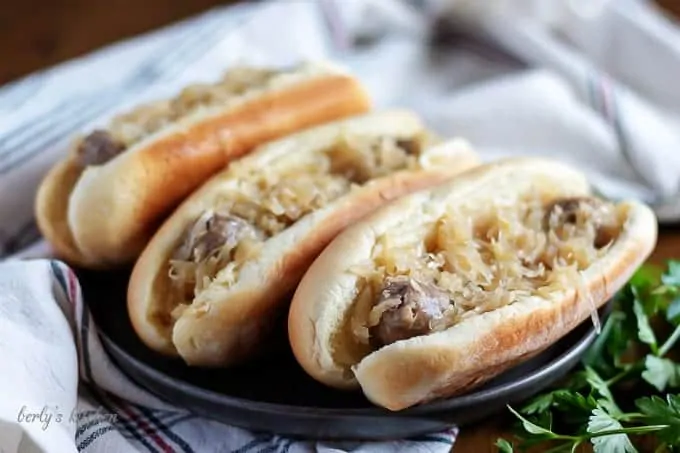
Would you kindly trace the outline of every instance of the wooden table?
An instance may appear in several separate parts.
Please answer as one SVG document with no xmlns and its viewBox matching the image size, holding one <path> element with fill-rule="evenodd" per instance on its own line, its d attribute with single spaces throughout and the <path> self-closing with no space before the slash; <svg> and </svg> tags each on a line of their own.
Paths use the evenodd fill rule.
<svg viewBox="0 0 680 453">
<path fill-rule="evenodd" d="M 30 0 L 18 2 L 7 2 L 0 10 L 0 53 L 3 57 L 0 66 L 0 85 L 28 73 L 80 55 L 112 42 L 159 27 L 214 6 L 232 2 L 213 0 L 115 0 Z M 453 450 L 457 453 L 484 453 L 497 451 L 493 445 L 496 438 L 504 434 L 506 416 L 502 415 L 465 429 Z M 662 231 L 653 260 L 660 263 L 670 257 L 680 257 L 680 229 Z M 662 5 L 676 14 L 680 14 L 680 0 L 658 0 Z"/>
<path fill-rule="evenodd" d="M 218 5 L 232 3 L 234 0 L 34 0 L 14 1 L 6 0 L 0 8 L 0 84 L 4 83 L 31 72 L 89 52 L 110 43 L 157 28 Z"/>
</svg>

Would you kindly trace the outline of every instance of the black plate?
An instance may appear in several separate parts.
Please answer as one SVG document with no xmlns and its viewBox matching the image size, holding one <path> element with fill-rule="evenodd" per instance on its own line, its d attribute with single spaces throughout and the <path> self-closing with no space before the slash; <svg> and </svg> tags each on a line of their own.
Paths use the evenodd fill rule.
<svg viewBox="0 0 680 453">
<path fill-rule="evenodd" d="M 461 426 L 474 422 L 504 409 L 506 404 L 524 399 L 544 389 L 562 377 L 575 365 L 596 336 L 591 321 L 585 322 L 560 341 L 536 357 L 508 371 L 475 391 L 462 396 L 439 401 L 395 413 L 374 406 L 358 392 L 347 393 L 327 388 L 308 377 L 294 360 L 282 331 L 276 348 L 251 365 L 225 370 L 209 370 L 186 367 L 181 361 L 160 356 L 143 345 L 133 331 L 125 308 L 126 274 L 79 272 L 84 294 L 89 301 L 103 344 L 113 359 L 130 378 L 160 397 L 203 416 L 248 429 L 309 438 L 373 440 L 410 437 L 445 429 L 454 424 Z"/>
</svg>

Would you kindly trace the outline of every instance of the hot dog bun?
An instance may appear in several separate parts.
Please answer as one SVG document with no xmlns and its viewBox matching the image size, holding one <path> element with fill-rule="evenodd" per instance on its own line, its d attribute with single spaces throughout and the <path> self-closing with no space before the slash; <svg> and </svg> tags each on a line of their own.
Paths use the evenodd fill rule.
<svg viewBox="0 0 680 453">
<path fill-rule="evenodd" d="M 540 352 L 587 319 L 619 289 L 653 250 L 657 235 L 657 222 L 650 208 L 637 202 L 623 202 L 607 211 L 623 224 L 612 244 L 601 246 L 613 234 L 604 220 L 593 220 L 593 227 L 583 224 L 601 243 L 589 265 L 581 270 L 581 280 L 569 269 L 555 267 L 554 282 L 539 293 L 516 294 L 511 303 L 486 306 L 481 302 L 464 308 L 467 301 L 479 294 L 488 305 L 508 295 L 513 280 L 510 262 L 531 261 L 531 236 L 539 246 L 552 227 L 539 226 L 536 233 L 525 233 L 507 220 L 493 223 L 495 218 L 512 220 L 513 216 L 494 217 L 494 212 L 510 213 L 537 197 L 553 214 L 569 212 L 567 206 L 577 206 L 585 212 L 606 212 L 588 208 L 601 205 L 571 197 L 591 197 L 590 187 L 581 172 L 558 162 L 540 159 L 516 158 L 481 165 L 443 185 L 398 199 L 340 233 L 314 262 L 301 281 L 291 303 L 288 328 L 292 349 L 300 365 L 315 379 L 330 386 L 345 389 L 361 389 L 370 401 L 391 410 L 399 410 L 441 397 L 453 396 L 474 388 L 512 366 Z M 411 311 L 415 297 L 404 292 L 395 300 L 396 283 L 421 278 L 429 271 L 417 269 L 413 261 L 397 261 L 397 271 L 381 271 L 393 265 L 386 256 L 400 256 L 381 252 L 390 237 L 390 252 L 423 244 L 425 254 L 449 253 L 442 264 L 447 273 L 433 274 L 438 289 L 447 290 L 461 285 L 462 290 L 446 294 L 446 308 L 428 320 L 428 330 L 442 321 L 437 331 L 402 338 L 390 343 L 376 343 L 384 333 L 399 333 L 390 311 L 404 315 L 414 328 L 424 312 L 397 312 L 411 296 Z M 566 232 L 578 216 L 574 210 L 563 224 L 558 216 L 554 227 Z M 381 292 L 371 288 L 373 272 L 384 282 L 389 274 L 392 287 L 385 283 Z M 378 300 L 394 302 L 393 308 L 374 312 Z M 422 295 L 427 294 L 429 303 L 441 294 L 429 287 L 426 293 L 421 285 Z M 581 260 L 587 255 L 575 246 L 567 252 Z M 479 270 L 473 248 L 487 261 Z M 490 276 L 484 284 L 473 275 Z M 447 231 L 459 232 L 450 236 L 441 236 Z M 482 236 L 466 236 L 466 230 Z"/>
<path fill-rule="evenodd" d="M 358 81 L 338 67 L 321 62 L 305 64 L 285 72 L 263 68 L 235 68 L 227 72 L 219 90 L 214 91 L 211 85 L 190 86 L 174 99 L 146 104 L 130 113 L 114 118 L 104 131 L 95 131 L 86 137 L 77 139 L 65 160 L 57 163 L 45 177 L 38 191 L 35 210 L 39 228 L 58 256 L 73 264 L 93 268 L 109 268 L 133 262 L 161 221 L 182 199 L 231 160 L 239 157 L 262 143 L 310 126 L 367 111 L 371 105 L 368 96 Z M 81 162 L 88 142 L 90 154 L 116 154 L 102 157 L 106 161 L 87 164 Z"/>
<path fill-rule="evenodd" d="M 287 300 L 301 276 L 319 252 L 343 228 L 393 198 L 441 182 L 478 163 L 477 156 L 463 142 L 455 141 L 427 147 L 432 142 L 419 118 L 407 111 L 394 110 L 371 113 L 315 127 L 264 145 L 214 177 L 183 202 L 151 240 L 134 267 L 128 290 L 128 307 L 133 326 L 140 337 L 149 347 L 169 355 L 180 355 L 189 365 L 226 366 L 245 359 L 258 350 L 277 309 L 287 309 Z M 296 201 L 308 197 L 311 204 L 327 196 L 318 187 L 333 187 L 328 181 L 344 181 L 345 175 L 352 172 L 347 159 L 360 149 L 387 164 L 390 150 L 412 163 L 389 171 L 376 167 L 381 175 L 350 187 L 305 214 L 259 243 L 257 252 L 237 263 L 238 270 L 228 270 L 230 261 L 221 264 L 216 277 L 206 286 L 183 301 L 188 306 L 173 318 L 170 313 L 179 302 L 177 288 L 168 276 L 169 261 L 191 228 L 203 228 L 202 221 L 195 223 L 205 212 L 229 205 L 231 215 L 237 212 L 242 218 L 227 220 L 242 225 L 243 207 L 258 204 L 276 210 L 280 200 L 290 212 L 307 209 L 302 205 L 284 203 L 292 191 Z M 249 228 L 241 226 L 241 232 L 266 229 L 267 212 L 249 220 Z M 269 180 L 277 192 L 259 192 Z M 234 204 L 229 200 L 240 199 L 242 192 L 249 197 Z M 305 186 L 307 180 L 319 186 Z M 343 165 L 342 173 L 332 173 Z M 405 148 L 395 148 L 394 142 Z"/>
</svg>

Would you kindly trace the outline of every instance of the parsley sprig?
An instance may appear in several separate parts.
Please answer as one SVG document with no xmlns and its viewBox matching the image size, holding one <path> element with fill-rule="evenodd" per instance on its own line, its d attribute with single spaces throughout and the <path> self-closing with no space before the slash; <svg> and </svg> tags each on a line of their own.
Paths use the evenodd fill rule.
<svg viewBox="0 0 680 453">
<path fill-rule="evenodd" d="M 635 453 L 640 449 L 657 452 L 680 451 L 680 394 L 673 393 L 680 388 L 680 362 L 674 359 L 674 349 L 680 338 L 680 261 L 669 261 L 665 269 L 649 265 L 641 267 L 615 298 L 613 309 L 604 325 L 600 334 L 584 356 L 579 367 L 554 389 L 534 397 L 518 410 L 508 406 L 519 422 L 514 440 L 498 439 L 496 444 L 501 452 L 527 451 L 560 452 L 575 452 L 581 445 L 590 444 L 595 453 Z"/>
</svg>

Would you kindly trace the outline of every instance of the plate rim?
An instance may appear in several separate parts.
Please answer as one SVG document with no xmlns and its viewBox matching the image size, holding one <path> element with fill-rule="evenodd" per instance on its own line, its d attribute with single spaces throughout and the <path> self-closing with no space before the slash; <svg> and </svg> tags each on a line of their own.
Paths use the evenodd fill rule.
<svg viewBox="0 0 680 453">
<path fill-rule="evenodd" d="M 580 328 L 586 328 L 584 332 L 561 353 L 546 363 L 528 373 L 509 382 L 471 393 L 431 402 L 397 411 L 392 411 L 378 406 L 358 408 L 341 408 L 310 406 L 299 406 L 263 401 L 258 401 L 222 393 L 202 387 L 159 370 L 128 352 L 97 325 L 97 333 L 101 339 L 105 350 L 115 362 L 121 361 L 115 356 L 123 356 L 137 368 L 156 381 L 162 381 L 165 386 L 180 388 L 185 395 L 205 401 L 222 401 L 235 408 L 277 415 L 300 416 L 312 415 L 330 417 L 383 416 L 417 416 L 452 411 L 468 406 L 478 404 L 486 400 L 511 395 L 545 378 L 575 358 L 580 357 L 591 345 L 598 334 L 595 327 L 588 318 L 568 333 L 572 333 Z M 608 316 L 612 304 L 611 300 L 600 309 L 599 317 L 602 321 Z M 139 386 L 163 399 L 163 398 L 131 377 L 118 362 L 117 367 Z M 545 349 L 555 346 L 566 338 L 563 337 Z"/>
</svg>

